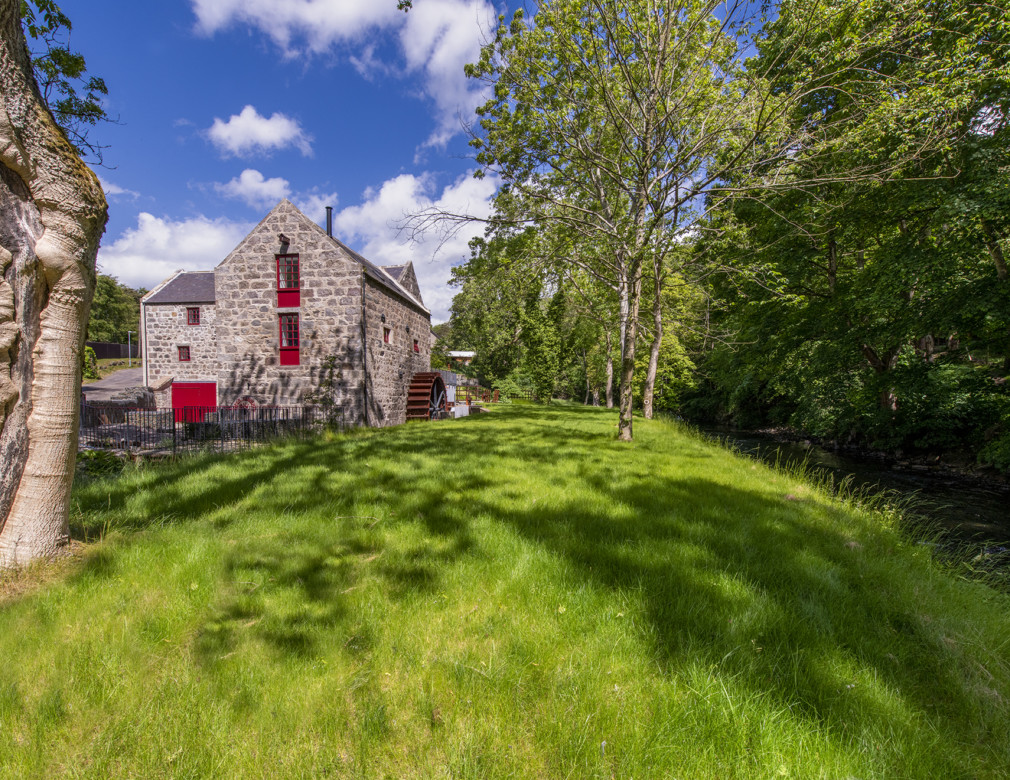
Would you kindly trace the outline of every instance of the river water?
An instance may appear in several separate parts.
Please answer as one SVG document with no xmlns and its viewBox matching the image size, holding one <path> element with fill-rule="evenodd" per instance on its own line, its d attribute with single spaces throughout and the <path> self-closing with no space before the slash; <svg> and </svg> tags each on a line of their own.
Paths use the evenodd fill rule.
<svg viewBox="0 0 1010 780">
<path fill-rule="evenodd" d="M 1010 549 L 1010 486 L 985 484 L 968 478 L 913 466 L 907 467 L 839 454 L 811 444 L 778 441 L 772 436 L 712 427 L 701 427 L 702 433 L 727 442 L 740 451 L 770 463 L 807 463 L 811 469 L 831 473 L 836 484 L 849 476 L 854 486 L 874 494 L 886 491 L 908 501 L 909 507 L 905 514 L 913 533 L 919 528 L 942 529 L 947 545 L 967 546 L 1002 553 L 1004 547 Z"/>
</svg>

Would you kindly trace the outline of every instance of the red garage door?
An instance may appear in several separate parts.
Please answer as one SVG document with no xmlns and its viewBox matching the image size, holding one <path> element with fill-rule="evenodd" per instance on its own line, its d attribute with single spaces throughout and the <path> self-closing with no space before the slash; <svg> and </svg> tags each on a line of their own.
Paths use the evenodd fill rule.
<svg viewBox="0 0 1010 780">
<path fill-rule="evenodd" d="M 201 422 L 207 412 L 212 411 L 209 407 L 216 407 L 217 403 L 216 382 L 192 382 L 182 383 L 174 382 L 172 386 L 172 407 L 175 412 L 175 422 Z"/>
</svg>

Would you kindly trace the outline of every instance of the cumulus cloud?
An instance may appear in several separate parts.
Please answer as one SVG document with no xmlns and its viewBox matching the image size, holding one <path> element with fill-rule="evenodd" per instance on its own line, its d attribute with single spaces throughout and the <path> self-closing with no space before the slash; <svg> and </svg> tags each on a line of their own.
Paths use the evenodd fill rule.
<svg viewBox="0 0 1010 780">
<path fill-rule="evenodd" d="M 486 0 L 427 0 L 415 4 L 409 13 L 398 12 L 392 0 L 217 0 L 191 0 L 199 32 L 209 35 L 236 25 L 253 27 L 272 39 L 287 56 L 295 56 L 303 52 L 322 54 L 341 48 L 350 49 L 349 61 L 366 78 L 376 73 L 391 73 L 398 70 L 421 77 L 423 95 L 434 104 L 436 125 L 425 145 L 443 145 L 460 129 L 459 116 L 469 116 L 482 99 L 482 92 L 463 75 L 463 65 L 477 60 L 484 34 L 493 29 L 497 16 L 494 6 Z M 378 59 L 376 46 L 395 33 L 403 63 L 397 70 Z"/>
<path fill-rule="evenodd" d="M 217 183 L 213 186 L 218 192 L 226 197 L 241 200 L 253 208 L 260 209 L 267 209 L 273 206 L 282 199 L 290 196 L 291 190 L 289 182 L 285 178 L 277 177 L 268 179 L 258 170 L 246 169 L 239 176 L 224 184 Z"/>
<path fill-rule="evenodd" d="M 258 153 L 268 154 L 276 150 L 292 147 L 296 148 L 305 156 L 312 156 L 312 137 L 305 132 L 297 121 L 278 112 L 268 118 L 263 116 L 251 105 L 246 105 L 239 114 L 231 116 L 227 122 L 217 117 L 206 132 L 208 137 L 224 156 L 243 157 Z"/>
<path fill-rule="evenodd" d="M 338 201 L 337 193 L 323 193 L 316 188 L 308 192 L 300 193 L 293 197 L 293 202 L 299 210 L 312 220 L 321 224 L 325 218 L 325 207 L 330 206 L 335 207 Z"/>
<path fill-rule="evenodd" d="M 463 68 L 469 62 L 475 62 L 479 57 L 482 33 L 493 29 L 496 19 L 493 7 L 480 0 L 427 0 L 416 5 L 407 16 L 407 23 L 400 29 L 400 43 L 409 70 L 423 72 L 426 96 L 432 100 L 436 108 L 437 124 L 425 146 L 442 146 L 460 130 L 460 120 L 472 116 L 476 107 L 486 99 L 484 94 L 463 75 Z"/>
<path fill-rule="evenodd" d="M 321 222 L 325 215 L 325 206 L 336 206 L 338 199 L 337 192 L 325 193 L 317 187 L 307 191 L 293 194 L 289 181 L 281 177 L 266 178 L 260 171 L 253 169 L 246 169 L 237 177 L 226 183 L 216 183 L 212 186 L 217 192 L 226 197 L 243 201 L 253 209 L 264 211 L 273 207 L 283 198 L 290 198 L 300 210 L 315 221 Z"/>
<path fill-rule="evenodd" d="M 286 54 L 293 55 L 297 53 L 296 40 L 304 40 L 306 49 L 321 54 L 340 42 L 357 39 L 370 30 L 390 27 L 398 22 L 403 14 L 397 10 L 395 2 L 348 0 L 191 0 L 197 20 L 197 28 L 202 34 L 211 35 L 236 23 L 243 23 L 259 29 L 273 40 Z"/>
<path fill-rule="evenodd" d="M 468 240 L 484 231 L 480 223 L 469 224 L 449 237 L 433 231 L 413 242 L 400 228 L 407 216 L 432 208 L 484 218 L 490 213 L 491 202 L 497 183 L 489 178 L 477 180 L 468 175 L 459 179 L 438 193 L 434 192 L 430 177 L 405 174 L 386 181 L 378 190 L 367 191 L 363 204 L 344 208 L 335 215 L 334 232 L 347 243 L 359 248 L 366 257 L 379 265 L 394 265 L 413 261 L 425 304 L 432 311 L 433 321 L 447 320 L 454 290 L 448 286 L 452 266 L 457 265 L 469 256 Z"/>
<path fill-rule="evenodd" d="M 452 268 L 469 256 L 468 241 L 484 230 L 477 221 L 447 237 L 436 230 L 413 240 L 400 229 L 407 216 L 432 208 L 482 218 L 488 216 L 497 182 L 489 177 L 478 181 L 468 174 L 437 192 L 431 177 L 404 174 L 384 182 L 379 188 L 366 191 L 363 203 L 336 211 L 334 221 L 335 234 L 379 265 L 394 265 L 413 262 L 425 303 L 436 321 L 447 320 L 454 290 L 448 286 Z M 220 263 L 254 227 L 254 223 L 199 216 L 181 221 L 141 212 L 136 227 L 125 230 L 115 241 L 99 250 L 98 261 L 100 272 L 110 274 L 129 286 L 151 288 L 178 270 L 210 270 Z M 296 205 L 310 218 L 320 223 L 325 216 L 324 207 L 337 203 L 336 193 L 309 192 L 291 196 Z M 250 181 L 268 183 L 275 180 L 251 176 Z M 242 180 L 238 177 L 222 187 Z"/>
<path fill-rule="evenodd" d="M 139 192 L 127 189 L 99 177 L 100 184 L 107 198 L 117 198 L 121 197 L 133 200 L 139 198 Z"/>
<path fill-rule="evenodd" d="M 125 230 L 112 244 L 99 248 L 98 265 L 101 272 L 115 277 L 122 283 L 132 287 L 151 288 L 178 270 L 209 270 L 219 263 L 253 227 L 252 223 L 234 222 L 222 218 L 212 219 L 203 216 L 177 221 L 143 212 L 138 215 L 137 227 Z"/>
</svg>

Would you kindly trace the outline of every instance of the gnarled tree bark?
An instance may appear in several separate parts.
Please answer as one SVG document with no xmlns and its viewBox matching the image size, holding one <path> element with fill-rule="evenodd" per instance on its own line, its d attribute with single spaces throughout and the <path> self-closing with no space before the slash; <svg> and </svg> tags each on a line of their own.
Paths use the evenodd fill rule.
<svg viewBox="0 0 1010 780">
<path fill-rule="evenodd" d="M 13 566 L 58 553 L 68 540 L 69 499 L 75 462 L 80 401 L 81 359 L 87 318 L 95 284 L 95 257 L 107 217 L 107 205 L 96 176 L 82 161 L 42 101 L 33 73 L 22 27 L 19 0 L 0 0 L 0 275 L 0 555 L 0 566 Z"/>
</svg>

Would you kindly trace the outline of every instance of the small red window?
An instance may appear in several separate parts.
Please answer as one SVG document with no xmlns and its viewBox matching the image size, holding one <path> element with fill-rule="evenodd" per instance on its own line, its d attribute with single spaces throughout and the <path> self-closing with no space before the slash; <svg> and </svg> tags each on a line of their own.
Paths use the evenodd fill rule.
<svg viewBox="0 0 1010 780">
<path fill-rule="evenodd" d="M 387 327 L 383 327 L 383 343 L 390 343 L 391 329 Z"/>
<path fill-rule="evenodd" d="M 200 325 L 200 307 L 187 307 L 187 325 Z"/>
<path fill-rule="evenodd" d="M 278 307 L 300 306 L 300 278 L 299 255 L 295 254 L 279 254 L 276 256 L 277 262 L 277 275 Z"/>
<path fill-rule="evenodd" d="M 416 354 L 420 352 L 418 340 L 414 339 L 416 340 L 413 340 L 413 350 Z"/>
<path fill-rule="evenodd" d="M 280 314 L 279 318 L 280 322 L 280 365 L 299 365 L 299 314 Z"/>
<path fill-rule="evenodd" d="M 190 346 L 178 346 L 178 360 L 181 362 L 190 362 Z"/>
</svg>

